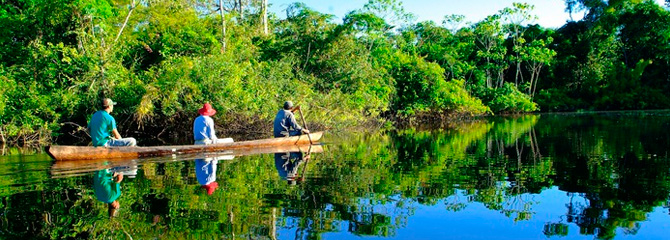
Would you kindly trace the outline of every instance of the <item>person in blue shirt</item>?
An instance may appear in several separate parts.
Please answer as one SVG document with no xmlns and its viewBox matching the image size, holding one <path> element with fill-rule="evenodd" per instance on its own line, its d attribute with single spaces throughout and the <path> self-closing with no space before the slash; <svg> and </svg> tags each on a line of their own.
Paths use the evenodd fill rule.
<svg viewBox="0 0 670 240">
<path fill-rule="evenodd" d="M 105 169 L 95 172 L 93 180 L 94 193 L 97 199 L 98 200 L 108 205 L 108 213 L 110 217 L 114 217 L 116 213 L 120 207 L 120 205 L 117 199 L 119 198 L 121 194 L 120 183 L 123 179 L 123 174 L 121 173 L 113 172 L 109 169 Z"/>
<path fill-rule="evenodd" d="M 136 146 L 136 140 L 133 138 L 122 138 L 117 129 L 115 119 L 110 114 L 113 110 L 115 104 L 117 103 L 106 97 L 102 102 L 102 109 L 93 114 L 88 124 L 88 130 L 92 139 L 93 146 L 113 147 L 114 146 Z"/>
<path fill-rule="evenodd" d="M 273 129 L 274 137 L 282 137 L 295 136 L 303 134 L 308 134 L 309 130 L 301 127 L 296 121 L 295 117 L 293 113 L 301 108 L 298 106 L 294 107 L 292 101 L 286 101 L 284 104 L 283 109 L 279 110 L 275 117 Z"/>
<path fill-rule="evenodd" d="M 215 131 L 215 127 L 214 122 L 211 116 L 215 114 L 216 110 L 212 108 L 211 104 L 205 103 L 202 108 L 198 110 L 200 116 L 195 119 L 193 124 L 193 128 L 194 140 L 196 145 L 202 145 L 233 142 L 233 138 L 225 138 L 221 139 L 217 138 Z"/>
</svg>

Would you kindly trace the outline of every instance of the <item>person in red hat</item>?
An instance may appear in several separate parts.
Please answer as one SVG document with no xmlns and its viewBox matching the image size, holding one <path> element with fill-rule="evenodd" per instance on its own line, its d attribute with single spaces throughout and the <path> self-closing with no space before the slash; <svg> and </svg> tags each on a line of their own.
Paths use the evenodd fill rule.
<svg viewBox="0 0 670 240">
<path fill-rule="evenodd" d="M 198 110 L 200 116 L 195 119 L 193 124 L 193 128 L 194 140 L 196 145 L 201 145 L 221 143 L 226 143 L 233 142 L 233 138 L 228 138 L 218 139 L 215 132 L 215 127 L 214 122 L 211 116 L 215 114 L 216 110 L 212 108 L 211 104 L 205 103 L 202 108 Z"/>
</svg>

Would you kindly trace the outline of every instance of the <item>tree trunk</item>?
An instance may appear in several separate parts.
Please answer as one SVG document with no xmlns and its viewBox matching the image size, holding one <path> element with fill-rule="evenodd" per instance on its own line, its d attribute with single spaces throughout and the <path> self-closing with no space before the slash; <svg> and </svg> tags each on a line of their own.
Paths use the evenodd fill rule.
<svg viewBox="0 0 670 240">
<path fill-rule="evenodd" d="M 532 98 L 534 98 L 534 93 L 536 92 L 536 88 L 539 77 L 540 72 L 543 65 L 542 63 L 531 63 L 529 70 L 531 71 L 531 77 L 529 81 L 530 83 L 528 91 L 528 95 Z"/>
<path fill-rule="evenodd" d="M 305 62 L 303 66 L 303 70 L 305 69 L 307 64 L 308 64 L 309 59 L 311 50 L 311 42 L 309 42 L 308 45 L 307 53 L 306 55 Z"/>
<path fill-rule="evenodd" d="M 3 145 L 3 149 L 4 151 L 4 143 L 6 143 L 6 141 L 2 128 L 1 124 L 0 127 L 0 144 L 2 144 Z"/>
<path fill-rule="evenodd" d="M 222 30 L 222 34 L 221 38 L 222 46 L 221 52 L 225 52 L 226 50 L 226 39 L 225 41 L 226 33 L 226 25 L 224 13 L 223 0 L 219 0 L 219 7 L 221 20 L 222 26 L 221 24 Z"/>
<path fill-rule="evenodd" d="M 262 17 L 263 31 L 264 35 L 268 35 L 268 27 L 267 10 L 267 1 L 269 0 L 262 0 Z"/>
<path fill-rule="evenodd" d="M 515 83 L 518 87 L 519 85 L 519 77 L 521 77 L 521 82 L 523 82 L 523 75 L 521 73 L 521 61 L 517 60 L 516 63 L 516 75 L 514 77 L 514 85 Z M 518 58 L 518 53 L 517 56 Z"/>
<path fill-rule="evenodd" d="M 238 3 L 238 10 L 240 18 L 240 20 L 242 19 L 244 15 L 243 10 L 244 10 L 243 8 L 244 0 L 239 0 Z"/>
<path fill-rule="evenodd" d="M 531 98 L 534 98 L 534 95 L 536 91 L 537 83 L 539 79 L 539 75 L 541 70 L 543 66 L 543 64 L 539 64 L 537 68 L 536 75 L 534 81 L 532 92 Z"/>
</svg>

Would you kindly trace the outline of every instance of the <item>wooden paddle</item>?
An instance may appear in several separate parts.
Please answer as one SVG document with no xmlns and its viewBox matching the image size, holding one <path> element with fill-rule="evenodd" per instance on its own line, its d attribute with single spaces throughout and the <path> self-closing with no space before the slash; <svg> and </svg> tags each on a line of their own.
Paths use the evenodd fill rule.
<svg viewBox="0 0 670 240">
<path fill-rule="evenodd" d="M 300 114 L 302 122 L 303 122 L 303 128 L 307 129 L 306 123 L 302 112 L 300 107 L 298 105 L 298 110 Z M 313 144 L 311 138 L 311 137 L 308 132 L 308 138 L 310 142 L 310 145 Z"/>
<path fill-rule="evenodd" d="M 303 167 L 301 177 L 300 176 L 301 181 L 304 180 L 305 171 L 307 167 L 309 160 L 311 159 L 312 145 L 310 145 L 306 154 L 305 153 L 303 158 L 306 158 L 305 163 Z M 303 150 L 298 149 L 301 151 Z"/>
</svg>

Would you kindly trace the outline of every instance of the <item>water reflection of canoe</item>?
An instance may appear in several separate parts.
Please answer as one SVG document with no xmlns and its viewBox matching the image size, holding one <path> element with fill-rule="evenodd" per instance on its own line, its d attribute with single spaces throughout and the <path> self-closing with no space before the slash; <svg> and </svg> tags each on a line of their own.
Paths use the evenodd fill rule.
<svg viewBox="0 0 670 240">
<path fill-rule="evenodd" d="M 286 145 L 266 147 L 226 150 L 218 152 L 192 153 L 181 155 L 178 158 L 169 156 L 158 157 L 139 159 L 100 159 L 84 160 L 56 161 L 51 165 L 50 173 L 53 178 L 60 178 L 84 175 L 98 170 L 119 167 L 124 167 L 137 168 L 138 165 L 149 163 L 155 163 L 181 161 L 185 161 L 197 159 L 207 159 L 230 160 L 235 157 L 261 154 L 289 152 L 320 153 L 324 151 L 323 145 L 316 145 L 303 144 L 299 145 Z"/>
<path fill-rule="evenodd" d="M 57 161 L 72 160 L 111 159 L 132 159 L 148 157 L 190 153 L 211 152 L 230 150 L 237 150 L 292 145 L 309 144 L 310 139 L 315 142 L 321 139 L 323 132 L 309 133 L 311 134 L 291 137 L 266 139 L 206 145 L 187 145 L 165 146 L 143 147 L 103 147 L 81 146 L 51 146 L 47 147 L 48 154 Z"/>
</svg>

